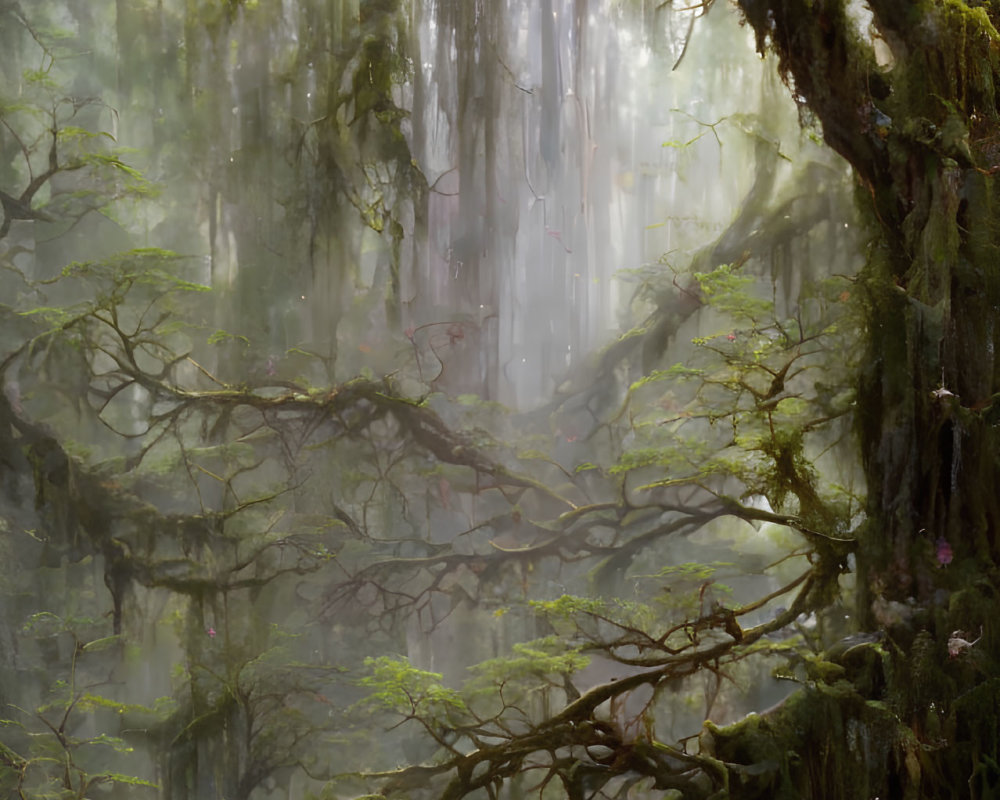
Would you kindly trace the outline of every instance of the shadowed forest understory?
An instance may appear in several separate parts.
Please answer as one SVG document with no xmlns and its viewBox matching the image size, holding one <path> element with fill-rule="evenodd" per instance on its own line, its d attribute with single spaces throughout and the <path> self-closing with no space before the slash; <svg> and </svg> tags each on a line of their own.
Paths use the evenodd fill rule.
<svg viewBox="0 0 1000 800">
<path fill-rule="evenodd" d="M 751 0 L 686 4 L 601 0 L 225 0 L 14 1 L 0 4 L 0 698 L 0 794 L 10 798 L 210 799 L 459 798 L 992 798 L 1000 796 L 1000 573 L 1000 398 L 998 244 L 1000 4 L 967 0 Z"/>
</svg>

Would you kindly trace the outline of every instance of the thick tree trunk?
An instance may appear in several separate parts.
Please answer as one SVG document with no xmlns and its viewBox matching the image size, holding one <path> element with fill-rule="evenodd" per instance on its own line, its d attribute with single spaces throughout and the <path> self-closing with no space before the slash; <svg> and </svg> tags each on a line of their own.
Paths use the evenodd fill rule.
<svg viewBox="0 0 1000 800">
<path fill-rule="evenodd" d="M 996 353 L 1000 299 L 998 188 L 1000 138 L 994 86 L 1000 76 L 1000 38 L 992 24 L 1000 15 L 990 2 L 974 10 L 959 2 L 869 1 L 875 20 L 869 32 L 837 0 L 741 0 L 740 5 L 761 49 L 777 53 L 783 74 L 805 111 L 819 120 L 826 141 L 850 162 L 857 173 L 859 202 L 869 210 L 872 234 L 867 263 L 858 281 L 868 346 L 858 385 L 858 435 L 869 491 L 868 512 L 858 551 L 859 619 L 864 628 L 884 630 L 885 659 L 845 671 L 856 685 L 811 695 L 831 725 L 794 725 L 798 707 L 757 725 L 717 733 L 715 746 L 727 760 L 762 760 L 745 749 L 763 733 L 782 769 L 759 792 L 769 797 L 776 787 L 807 797 L 944 797 L 993 795 L 1000 780 L 998 763 L 1000 626 L 997 622 L 1000 503 L 1000 374 Z M 873 35 L 883 52 L 877 62 Z"/>
</svg>

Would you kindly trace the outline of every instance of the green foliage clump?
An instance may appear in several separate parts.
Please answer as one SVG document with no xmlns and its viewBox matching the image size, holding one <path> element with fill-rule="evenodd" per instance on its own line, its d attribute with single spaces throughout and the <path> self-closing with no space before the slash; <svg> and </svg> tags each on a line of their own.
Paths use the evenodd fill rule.
<svg viewBox="0 0 1000 800">
<path fill-rule="evenodd" d="M 366 658 L 363 665 L 372 673 L 360 679 L 359 685 L 370 688 L 371 692 L 361 703 L 362 707 L 373 706 L 408 717 L 421 716 L 432 719 L 465 710 L 465 705 L 458 692 L 444 687 L 441 683 L 442 675 L 414 668 L 404 657 L 382 656 L 374 658 Z"/>
</svg>

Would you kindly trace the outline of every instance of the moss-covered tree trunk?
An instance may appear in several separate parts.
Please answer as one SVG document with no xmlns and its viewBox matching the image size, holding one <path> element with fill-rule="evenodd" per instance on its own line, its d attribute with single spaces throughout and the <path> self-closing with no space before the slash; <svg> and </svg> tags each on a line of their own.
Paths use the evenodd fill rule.
<svg viewBox="0 0 1000 800">
<path fill-rule="evenodd" d="M 865 9 L 836 0 L 741 0 L 740 5 L 761 49 L 776 52 L 783 75 L 807 115 L 819 121 L 826 141 L 855 167 L 859 200 L 869 216 L 872 236 L 866 267 L 856 281 L 869 343 L 857 390 L 858 432 L 869 492 L 868 515 L 858 553 L 859 621 L 864 629 L 885 631 L 885 657 L 878 680 L 868 679 L 817 698 L 830 725 L 765 725 L 782 767 L 781 791 L 812 797 L 995 797 L 1000 783 L 997 748 L 1000 725 L 998 530 L 1000 515 L 1000 367 L 996 351 L 1000 317 L 1000 125 L 995 87 L 1000 76 L 1000 4 L 993 2 L 871 0 Z M 747 751 L 748 729 L 722 736 L 723 757 L 759 761 L 762 755 Z M 758 781 L 763 795 L 771 796 L 777 784 Z M 795 722 L 792 708 L 782 722 Z"/>
</svg>

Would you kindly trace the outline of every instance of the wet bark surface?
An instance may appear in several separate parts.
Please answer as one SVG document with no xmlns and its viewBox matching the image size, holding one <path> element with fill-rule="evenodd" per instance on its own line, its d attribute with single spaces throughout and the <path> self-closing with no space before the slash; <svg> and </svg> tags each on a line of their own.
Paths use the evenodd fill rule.
<svg viewBox="0 0 1000 800">
<path fill-rule="evenodd" d="M 998 596 L 998 490 L 996 322 L 1000 311 L 1000 275 L 998 269 L 996 97 L 998 42 L 993 4 L 871 2 L 871 28 L 852 17 L 843 3 L 748 2 L 740 4 L 761 49 L 777 53 L 783 75 L 807 117 L 818 121 L 826 141 L 856 170 L 858 202 L 868 215 L 872 238 L 867 263 L 857 282 L 863 296 L 867 349 L 859 378 L 857 430 L 869 489 L 868 513 L 859 548 L 859 617 L 866 627 L 886 632 L 886 657 L 876 681 L 865 667 L 865 691 L 816 695 L 816 705 L 832 713 L 833 728 L 801 728 L 786 711 L 764 737 L 787 744 L 797 756 L 783 759 L 780 785 L 810 797 L 893 796 L 946 797 L 968 784 L 976 796 L 987 796 L 998 780 L 996 735 L 979 738 L 982 730 L 996 727 L 996 706 L 978 703 L 997 694 L 1000 633 L 994 612 Z M 761 733 L 747 726 L 730 740 L 730 754 Z"/>
</svg>

